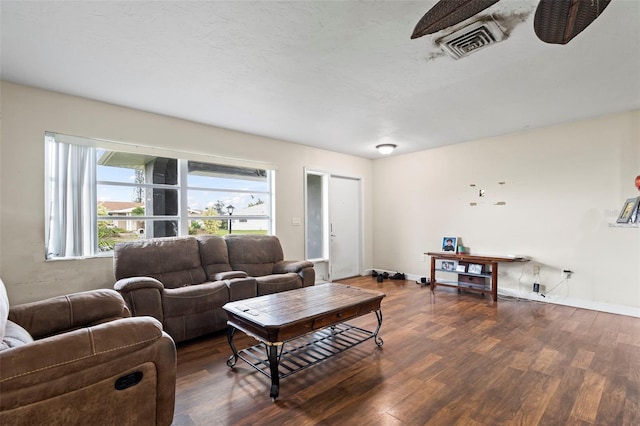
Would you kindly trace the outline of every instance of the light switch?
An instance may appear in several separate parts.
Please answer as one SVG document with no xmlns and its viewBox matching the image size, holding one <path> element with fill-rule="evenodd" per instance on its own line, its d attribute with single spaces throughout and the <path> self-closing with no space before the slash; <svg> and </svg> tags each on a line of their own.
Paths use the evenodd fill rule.
<svg viewBox="0 0 640 426">
<path fill-rule="evenodd" d="M 301 218 L 295 217 L 293 217 L 292 220 L 292 225 L 295 226 L 300 226 L 301 224 Z"/>
</svg>

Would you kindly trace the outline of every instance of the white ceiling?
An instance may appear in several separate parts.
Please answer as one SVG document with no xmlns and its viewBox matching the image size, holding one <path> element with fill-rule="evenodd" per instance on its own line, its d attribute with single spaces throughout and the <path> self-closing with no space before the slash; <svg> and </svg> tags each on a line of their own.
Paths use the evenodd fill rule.
<svg viewBox="0 0 640 426">
<path fill-rule="evenodd" d="M 444 32 L 414 40 L 409 39 L 416 23 L 437 1 L 7 1 L 1 0 L 1 76 L 3 80 L 331 150 L 368 158 L 379 158 L 374 145 L 386 142 L 398 144 L 398 154 L 640 108 L 640 0 L 613 0 L 601 16 L 581 34 L 565 46 L 544 44 L 536 38 L 532 23 L 537 0 L 502 0 L 481 14 L 492 14 L 509 34 L 508 39 L 456 61 L 444 55 L 434 42 Z"/>
</svg>

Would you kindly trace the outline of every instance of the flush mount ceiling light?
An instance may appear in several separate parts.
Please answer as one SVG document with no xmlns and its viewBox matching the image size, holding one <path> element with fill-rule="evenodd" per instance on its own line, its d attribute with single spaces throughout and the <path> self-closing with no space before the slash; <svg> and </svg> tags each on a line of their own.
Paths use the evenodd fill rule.
<svg viewBox="0 0 640 426">
<path fill-rule="evenodd" d="M 397 145 L 393 144 L 381 144 L 376 146 L 376 148 L 379 152 L 380 154 L 387 155 L 393 152 Z"/>
</svg>

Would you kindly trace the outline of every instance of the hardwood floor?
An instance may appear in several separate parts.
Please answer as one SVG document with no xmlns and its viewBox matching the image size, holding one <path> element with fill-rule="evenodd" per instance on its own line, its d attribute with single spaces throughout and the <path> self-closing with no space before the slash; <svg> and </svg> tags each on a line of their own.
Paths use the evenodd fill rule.
<svg viewBox="0 0 640 426">
<path fill-rule="evenodd" d="M 490 297 L 438 288 L 435 293 L 411 281 L 386 281 L 379 283 L 369 276 L 340 281 L 347 284 L 385 291 L 386 295 L 382 302 L 383 323 L 380 334 L 385 344 L 379 348 L 370 340 L 325 361 L 281 380 L 280 398 L 274 402 L 269 397 L 269 380 L 240 360 L 234 370 L 225 365 L 230 352 L 224 332 L 178 345 L 178 375 L 174 425 L 244 425 L 259 424 L 312 425 L 319 424 L 364 425 L 640 425 L 640 319 L 550 304 L 502 299 L 495 304 Z M 370 314 L 350 322 L 369 329 L 376 327 L 375 315 Z M 254 345 L 254 340 L 237 332 L 235 341 L 238 348 Z"/>
</svg>

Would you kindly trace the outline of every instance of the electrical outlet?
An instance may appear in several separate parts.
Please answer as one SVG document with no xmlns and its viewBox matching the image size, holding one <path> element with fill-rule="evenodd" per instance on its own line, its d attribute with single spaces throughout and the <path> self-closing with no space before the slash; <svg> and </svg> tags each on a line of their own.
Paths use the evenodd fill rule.
<svg viewBox="0 0 640 426">
<path fill-rule="evenodd" d="M 536 293 L 540 293 L 544 294 L 546 291 L 546 289 L 544 285 L 534 281 L 532 291 Z"/>
<path fill-rule="evenodd" d="M 426 262 L 426 255 L 422 254 L 420 256 L 420 262 Z"/>
<path fill-rule="evenodd" d="M 540 271 L 540 265 L 536 264 L 534 264 L 533 267 L 533 274 L 535 275 L 539 275 Z"/>
</svg>

